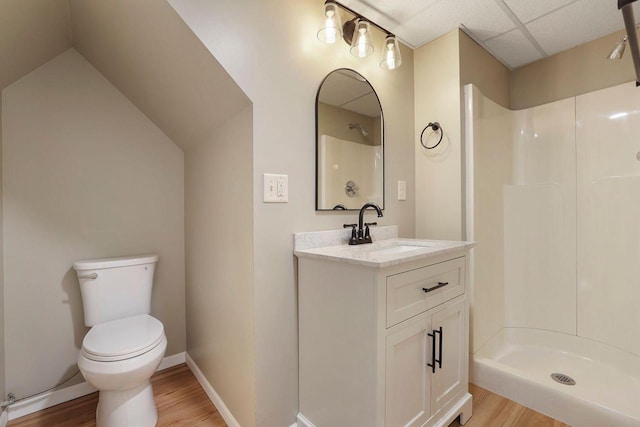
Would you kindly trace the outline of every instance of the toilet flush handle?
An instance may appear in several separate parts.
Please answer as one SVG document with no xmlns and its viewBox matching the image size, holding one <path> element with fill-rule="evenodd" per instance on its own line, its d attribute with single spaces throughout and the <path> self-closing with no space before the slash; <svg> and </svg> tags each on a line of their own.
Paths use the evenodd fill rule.
<svg viewBox="0 0 640 427">
<path fill-rule="evenodd" d="M 79 279 L 90 279 L 94 280 L 97 279 L 98 275 L 97 273 L 91 273 L 93 274 L 82 275 L 78 275 Z"/>
</svg>

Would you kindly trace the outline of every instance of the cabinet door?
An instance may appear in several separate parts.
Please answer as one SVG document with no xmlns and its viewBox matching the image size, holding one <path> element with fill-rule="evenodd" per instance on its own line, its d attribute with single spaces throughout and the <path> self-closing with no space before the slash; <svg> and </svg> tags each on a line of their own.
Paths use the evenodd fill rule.
<svg viewBox="0 0 640 427">
<path fill-rule="evenodd" d="M 466 322 L 464 298 L 460 298 L 444 305 L 442 309 L 435 312 L 432 316 L 432 328 L 437 331 L 442 328 L 441 337 L 437 335 L 436 344 L 436 356 L 441 360 L 441 364 L 437 364 L 435 372 L 431 377 L 431 410 L 433 415 L 464 389 L 465 371 L 465 365 L 467 347 L 465 343 L 466 336 L 465 332 Z"/>
<path fill-rule="evenodd" d="M 386 420 L 385 427 L 392 427 L 422 425 L 430 416 L 430 406 L 431 402 L 429 380 L 430 373 L 426 365 L 431 354 L 431 340 L 427 334 L 431 332 L 430 323 L 430 317 L 423 314 L 405 322 L 406 326 L 386 337 Z"/>
</svg>

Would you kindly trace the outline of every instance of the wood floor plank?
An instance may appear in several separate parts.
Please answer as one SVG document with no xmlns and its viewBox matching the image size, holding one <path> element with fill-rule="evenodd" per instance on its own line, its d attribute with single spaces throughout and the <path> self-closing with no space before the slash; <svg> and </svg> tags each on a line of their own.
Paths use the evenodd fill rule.
<svg viewBox="0 0 640 427">
<path fill-rule="evenodd" d="M 157 373 L 152 378 L 155 399 L 159 414 L 158 427 L 174 426 L 227 427 L 224 421 L 187 366 L 183 364 Z M 473 415 L 464 427 L 569 427 L 569 426 L 470 383 L 470 391 L 473 396 Z M 23 417 L 10 422 L 7 427 L 95 427 L 95 414 L 98 398 L 97 392 Z M 449 427 L 459 427 L 460 423 L 456 420 Z"/>
<path fill-rule="evenodd" d="M 567 425 L 503 397 L 488 391 L 474 384 L 469 384 L 469 390 L 473 397 L 473 415 L 464 427 L 571 427 Z M 461 425 L 457 419 L 449 427 L 460 427 Z"/>
<path fill-rule="evenodd" d="M 226 427 L 226 424 L 219 413 L 186 365 L 182 364 L 156 373 L 151 380 L 159 418 L 157 427 L 180 426 L 219 427 Z M 98 394 L 94 393 L 8 422 L 8 427 L 95 427 L 95 415 L 98 399 Z"/>
</svg>

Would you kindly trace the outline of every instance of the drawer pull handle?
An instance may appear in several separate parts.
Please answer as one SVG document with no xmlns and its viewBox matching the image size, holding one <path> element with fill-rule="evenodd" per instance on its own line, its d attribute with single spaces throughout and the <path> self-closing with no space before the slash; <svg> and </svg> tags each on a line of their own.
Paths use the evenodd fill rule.
<svg viewBox="0 0 640 427">
<path fill-rule="evenodd" d="M 426 293 L 430 292 L 443 287 L 449 284 L 449 282 L 438 282 L 438 285 L 435 286 L 430 288 L 422 288 L 422 290 Z"/>
</svg>

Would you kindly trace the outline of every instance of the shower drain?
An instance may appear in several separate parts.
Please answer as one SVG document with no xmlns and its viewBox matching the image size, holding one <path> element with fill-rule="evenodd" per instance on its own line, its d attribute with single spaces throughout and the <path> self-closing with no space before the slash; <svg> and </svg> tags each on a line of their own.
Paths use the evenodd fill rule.
<svg viewBox="0 0 640 427">
<path fill-rule="evenodd" d="M 553 373 L 550 375 L 553 380 L 561 384 L 566 385 L 575 385 L 576 383 L 574 379 L 564 374 L 560 373 Z"/>
</svg>

